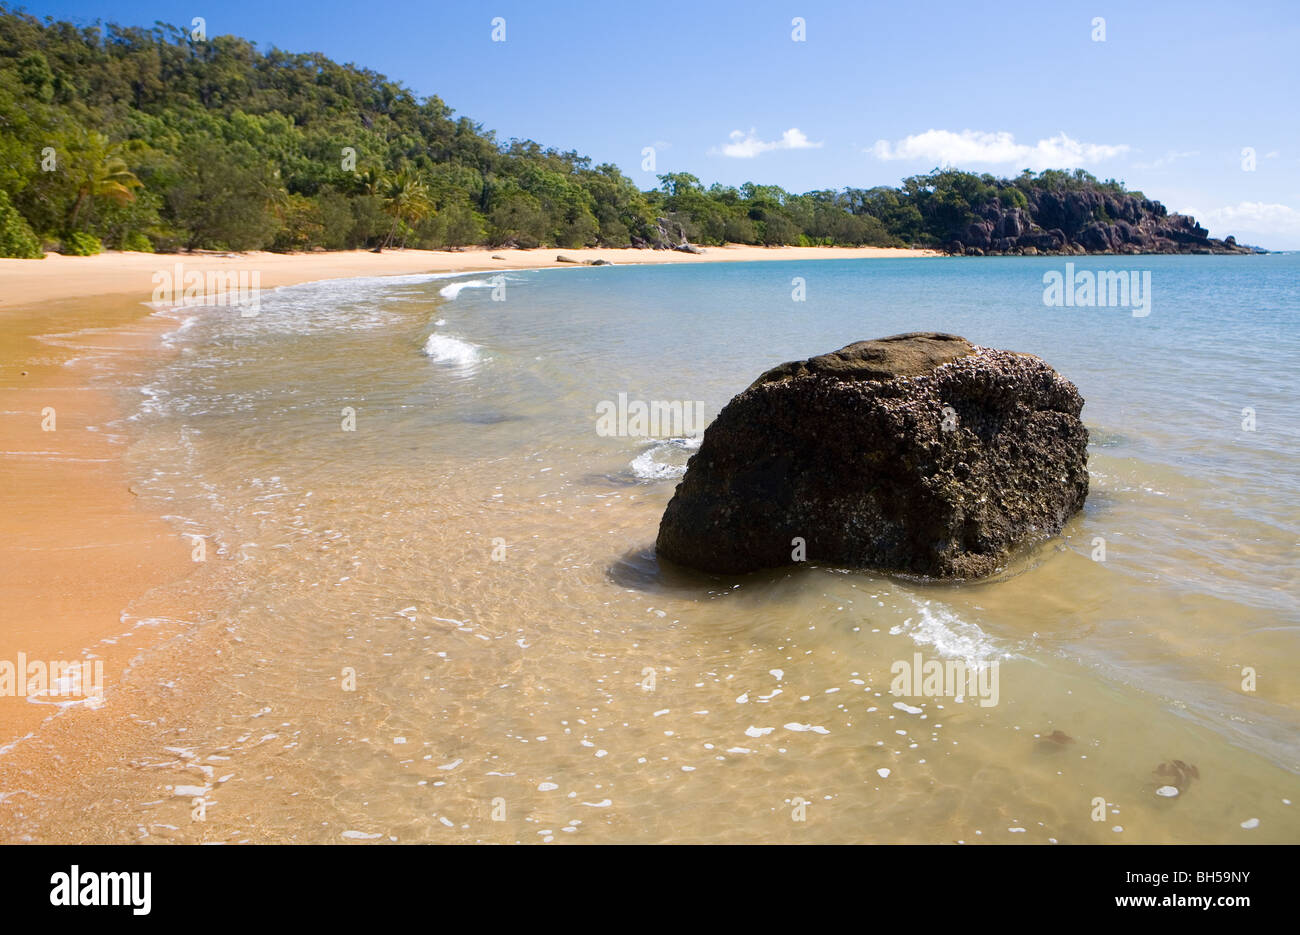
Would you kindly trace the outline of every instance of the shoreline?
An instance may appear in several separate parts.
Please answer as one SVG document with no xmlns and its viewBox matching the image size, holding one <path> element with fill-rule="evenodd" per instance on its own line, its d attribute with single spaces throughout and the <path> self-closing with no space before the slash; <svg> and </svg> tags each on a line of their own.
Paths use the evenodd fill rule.
<svg viewBox="0 0 1300 935">
<path fill-rule="evenodd" d="M 162 614 L 150 624 L 126 613 L 156 588 L 181 580 L 195 570 L 184 541 L 161 515 L 143 507 L 130 487 L 126 459 L 130 443 L 121 422 L 127 415 L 121 393 L 137 391 L 155 358 L 166 353 L 158 339 L 172 325 L 132 299 L 114 298 L 96 303 L 62 301 L 0 313 L 0 453 L 8 481 L 0 498 L 0 560 L 8 570 L 0 584 L 0 660 L 16 667 L 22 657 L 53 667 L 54 662 L 103 663 L 103 691 L 110 695 L 127 674 L 136 654 L 172 633 Z M 101 704 L 83 697 L 49 697 L 36 701 L 8 688 L 1 698 L 0 758 L 6 767 L 39 772 L 42 751 L 21 749 L 39 738 L 74 710 L 103 717 Z M 7 783 L 0 787 L 4 801 L 32 790 L 30 782 L 17 790 Z"/>
<path fill-rule="evenodd" d="M 542 697 L 560 717 L 586 703 L 592 678 L 608 675 L 605 659 L 639 659 L 641 588 L 621 588 L 629 579 L 610 575 L 610 559 L 660 517 L 651 497 L 609 497 L 607 490 L 593 490 L 563 511 L 488 505 L 501 484 L 517 490 L 519 504 L 542 504 L 560 475 L 537 473 L 528 463 L 495 475 L 489 470 L 481 485 L 470 476 L 440 469 L 456 463 L 415 453 L 393 469 L 414 470 L 435 480 L 395 499 L 375 499 L 401 518 L 397 525 L 377 526 L 347 496 L 358 476 L 327 483 L 315 476 L 309 485 L 320 494 L 304 524 L 322 536 L 298 552 L 306 578 L 284 573 L 290 566 L 261 566 L 269 583 L 320 581 L 322 588 L 338 586 L 338 603 L 330 602 L 331 615 L 344 623 L 319 628 L 312 615 L 322 607 L 321 591 L 303 593 L 288 603 L 270 599 L 276 592 L 241 588 L 255 582 L 259 567 L 234 568 L 232 552 L 211 554 L 206 564 L 192 564 L 185 530 L 222 528 L 220 522 L 186 526 L 162 516 L 157 501 L 132 497 L 130 478 L 179 466 L 178 459 L 156 459 L 162 450 L 137 444 L 136 423 L 118 422 L 137 408 L 158 367 L 186 352 L 207 354 L 223 342 L 178 344 L 158 340 L 178 326 L 174 313 L 152 314 L 135 294 L 66 300 L 0 311 L 0 394 L 8 396 L 0 409 L 0 429 L 10 432 L 11 443 L 3 450 L 9 467 L 8 508 L 0 518 L 2 555 L 12 572 L 0 581 L 0 593 L 7 593 L 0 626 L 0 660 L 13 659 L 17 650 L 31 658 L 102 658 L 108 687 L 107 704 L 76 707 L 23 730 L 14 718 L 48 716 L 55 709 L 10 697 L 0 697 L 0 843 L 177 843 L 338 842 L 341 829 L 383 830 L 405 843 L 455 835 L 462 840 L 512 838 L 514 826 L 472 825 L 481 793 L 528 796 L 533 782 L 576 764 L 579 778 L 589 752 L 580 762 L 532 745 L 521 753 L 512 746 L 508 773 L 528 778 L 522 787 L 505 779 L 483 779 L 477 774 L 497 762 L 502 743 L 480 728 L 498 724 L 503 737 L 512 738 L 511 701 L 501 701 L 500 682 L 483 683 L 481 671 L 507 671 L 510 684 L 556 686 L 556 694 Z M 1172 749 L 1162 755 L 1185 757 L 1227 788 L 1231 777 L 1258 777 L 1264 789 L 1280 788 L 1288 781 L 1284 756 L 1272 755 L 1261 741 L 1277 742 L 1270 734 L 1241 743 L 1235 749 L 1249 750 L 1251 768 L 1230 767 L 1234 740 L 1210 731 L 1168 732 L 1169 720 L 1141 699 L 1155 696 L 1073 664 L 1017 668 L 1017 694 L 1079 737 L 1122 748 L 1092 776 L 1096 782 L 1129 769 L 1120 759 L 1143 758 L 1155 738 L 1170 737 Z M 958 635 L 967 623 L 997 646 L 1010 646 L 1040 625 L 1032 596 L 1065 585 L 1055 607 L 1063 622 L 1048 628 L 1046 641 L 1068 640 L 1074 621 L 1066 617 L 1071 598 L 1107 587 L 1107 571 L 1069 545 L 1031 581 L 1031 576 L 1014 576 L 993 591 L 946 592 L 932 624 Z M 955 736 L 970 763 L 1026 756 L 1030 766 L 1041 765 L 1017 791 L 1018 808 L 1077 843 L 1097 843 L 1072 820 L 1061 818 L 1051 762 L 1040 749 L 1020 742 L 1015 710 L 989 723 L 998 734 L 986 746 L 975 730 Z M 1204 688 L 1188 698 L 1215 700 L 1216 663 L 1200 654 L 1192 636 L 1152 608 L 1168 605 L 1168 593 L 1146 594 L 1141 586 L 1115 594 L 1140 619 L 1151 614 L 1152 632 L 1145 634 L 1149 648 L 1169 644 L 1174 657 Z M 690 666 L 694 659 L 718 680 L 734 673 L 746 686 L 772 672 L 766 667 L 782 656 L 720 674 L 710 665 L 728 644 L 690 636 L 705 631 L 695 625 L 665 628 L 650 624 L 660 636 L 656 656 L 685 666 L 673 684 L 684 692 L 692 685 Z M 805 685 L 838 685 L 849 673 L 840 661 L 845 647 L 863 648 L 848 664 L 878 671 L 894 657 L 896 645 L 852 642 L 818 643 L 831 652 L 801 676 Z M 337 786 L 320 780 L 345 764 L 332 752 L 357 743 L 358 757 L 388 759 L 396 781 L 383 783 L 389 795 L 369 797 L 375 787 L 364 772 L 337 797 Z M 493 583 L 485 580 L 500 566 L 472 564 L 489 560 L 477 543 L 485 532 L 511 542 L 527 543 L 528 535 L 551 525 L 569 530 L 544 548 L 531 546 L 510 553 L 517 564 Z M 792 589 L 777 596 L 777 607 L 814 619 L 842 604 L 852 612 L 857 590 Z M 938 831 L 895 832 L 891 814 L 870 826 L 872 839 L 933 840 L 968 835 L 972 813 L 954 810 Z M 600 713 L 582 726 L 595 737 L 651 718 L 660 705 L 653 698 Z M 883 630 L 912 652 L 904 616 L 934 594 L 903 586 L 882 605 L 877 623 L 904 623 L 899 633 Z M 944 772 L 921 771 L 907 782 L 896 806 L 905 814 L 920 789 L 949 788 L 977 771 L 946 767 Z M 592 593 L 581 618 L 585 625 L 548 629 L 555 598 L 608 586 L 608 593 Z M 295 373 L 333 359 L 354 360 L 313 339 L 296 348 L 313 347 L 313 357 L 277 349 L 265 361 L 289 361 Z M 437 795 L 438 814 L 466 815 L 462 829 L 443 831 L 443 823 L 410 821 L 408 809 L 428 792 Z M 718 691 L 726 685 L 703 677 L 673 707 L 694 712 L 714 709 Z M 1133 730 L 1115 736 L 1090 725 L 1110 723 L 1123 704 L 1139 705 L 1135 710 L 1157 714 L 1158 731 L 1135 715 Z M 340 667 L 369 659 L 362 695 L 339 696 L 333 686 Z M 618 639 L 593 654 L 593 666 L 575 668 L 566 656 L 579 654 L 594 630 L 612 634 L 620 621 L 628 622 Z M 725 736 L 725 732 L 744 728 L 746 709 L 727 709 L 717 722 L 707 722 L 693 743 Z M 1276 803 L 1239 816 L 1259 814 L 1271 842 L 1293 825 Z M 735 633 L 751 625 L 752 604 L 728 608 L 712 632 Z M 421 423 L 389 423 L 413 434 L 384 437 L 379 448 L 406 451 L 405 443 L 429 437 Z M 684 592 L 658 599 L 673 622 L 694 610 L 693 594 Z M 773 761 L 749 757 L 728 763 L 727 770 L 750 769 L 746 782 L 758 785 Z M 194 411 L 222 413 L 229 390 L 268 385 L 264 378 L 221 387 L 222 392 Z M 1156 817 L 1133 816 L 1130 833 L 1147 844 L 1147 837 L 1165 833 Z M 589 824 L 602 837 L 632 839 L 640 833 L 633 824 Z M 236 524 L 224 536 L 227 542 L 279 542 L 250 534 L 257 525 Z M 635 730 L 611 752 L 631 758 L 647 744 Z M 648 786 L 622 786 L 620 806 L 647 802 Z M 553 462 L 556 470 L 588 469 L 585 451 L 575 449 L 573 457 Z M 475 630 L 445 632 L 427 621 L 463 617 Z M 39 415 L 46 404 L 58 408 L 58 431 L 43 433 Z M 912 281 L 942 278 L 946 269 L 908 265 Z M 447 435 L 449 450 L 484 423 L 451 421 L 465 435 Z M 194 799 L 214 792 L 208 819 L 192 817 Z M 1167 492 L 1183 475 L 1156 473 L 1147 482 Z M 214 477 L 215 489 L 232 490 L 229 481 L 254 476 L 245 470 Z M 512 400 L 557 398 L 526 384 Z M 319 386 L 334 398 L 353 368 Z M 481 767 L 456 774 L 442 767 L 455 757 Z M 873 267 L 845 264 L 839 269 L 849 277 L 870 277 Z M 605 289 L 606 306 L 628 294 L 612 279 Z M 418 568 L 399 592 L 387 585 L 395 568 L 404 576 Z M 1201 626 L 1199 638 L 1221 638 L 1228 624 Z M 372 546 L 418 542 L 413 553 L 405 548 L 365 554 Z M 527 808 L 547 808 L 546 798 L 520 798 L 516 814 Z M 548 588 L 532 588 L 550 569 L 566 569 Z M 826 724 L 838 700 L 824 702 L 818 719 L 797 719 Z M 895 722 L 887 709 L 874 724 L 886 736 Z M 400 663 L 376 663 L 378 653 L 410 653 Z M 408 692 L 426 692 L 430 704 L 409 708 Z M 421 626 L 396 607 L 419 603 Z M 334 534 L 359 551 L 354 556 L 333 549 Z M 63 638 L 68 651 L 43 650 L 42 640 Z M 1206 604 L 1202 618 L 1217 619 L 1225 604 Z M 384 493 L 402 489 L 412 477 L 398 474 Z M 717 832 L 744 838 L 744 827 L 720 825 Z M 450 661 L 432 661 L 427 649 L 450 650 Z M 247 450 L 242 439 L 255 436 L 232 436 L 231 455 Z M 780 617 L 759 633 L 781 638 Z M 243 509 L 274 491 L 249 491 Z M 1129 504 L 1129 520 L 1154 494 Z M 363 294 L 383 282 L 378 278 L 351 291 Z M 466 571 L 448 583 L 447 569 L 458 565 Z M 262 621 L 244 620 L 244 610 L 261 611 Z M 838 749 L 862 747 L 856 734 Z M 857 779 L 852 762 L 842 764 L 850 781 Z M 174 393 L 186 381 L 158 383 Z M 1238 612 L 1236 622 L 1254 620 L 1253 611 Z M 1285 682 L 1265 702 L 1285 697 Z M 525 661 L 523 642 L 539 646 Z M 1226 839 L 1243 831 L 1206 831 Z M 422 789 L 401 791 L 404 777 Z M 499 411 L 514 414 L 510 400 L 501 401 Z M 516 636 L 542 635 L 542 640 L 513 641 Z M 823 826 L 822 834 L 835 839 L 835 827 Z M 312 315 L 314 303 L 302 303 L 303 315 Z M 1071 536 L 1087 542 L 1085 526 Z M 1176 521 L 1178 503 L 1164 511 Z M 803 274 L 795 265 L 776 273 Z M 355 527 L 336 521 L 362 517 Z M 21 581 L 27 590 L 9 601 Z M 420 291 L 436 295 L 440 282 Z M 463 737 L 476 734 L 485 741 L 466 742 Z M 763 279 L 764 267 L 746 271 Z M 425 786 L 447 781 L 436 793 Z M 358 367 L 375 362 L 358 355 Z M 364 559 L 364 571 L 347 564 Z M 922 295 L 912 308 L 934 299 Z M 972 799 L 972 808 L 984 808 L 983 800 Z M 524 332 L 532 328 L 527 319 L 519 321 Z M 349 621 L 370 621 L 355 630 Z M 594 285 L 599 276 L 579 277 Z M 399 672 L 398 689 L 388 689 Z M 289 529 L 281 522 L 264 528 Z"/>
<path fill-rule="evenodd" d="M 330 279 L 426 273 L 466 273 L 505 270 L 581 267 L 599 259 L 613 265 L 941 257 L 940 251 L 877 247 L 759 247 L 732 245 L 706 248 L 699 254 L 667 250 L 607 248 L 468 249 L 461 251 L 390 250 L 377 254 L 365 250 L 283 254 L 264 252 L 236 253 L 157 254 L 108 251 L 88 258 L 49 254 L 43 259 L 0 259 L 0 278 L 6 285 L 0 296 L 0 309 L 58 300 L 99 298 L 110 295 L 137 295 L 143 302 L 153 295 L 155 272 L 169 272 L 178 264 L 194 272 L 257 273 L 262 289 Z M 559 262 L 558 256 L 570 257 L 578 262 Z"/>
<path fill-rule="evenodd" d="M 634 249 L 418 251 L 275 254 L 268 253 L 176 255 L 110 252 L 84 258 L 51 254 L 41 260 L 0 259 L 0 352 L 0 449 L 8 479 L 0 513 L 0 558 L 9 570 L 0 583 L 0 660 L 102 661 L 104 702 L 34 703 L 20 694 L 0 697 L 0 840 L 20 840 L 26 805 L 45 799 L 123 743 L 143 710 L 129 675 L 142 653 L 167 641 L 198 608 L 157 605 L 150 592 L 181 583 L 202 567 L 191 561 L 191 543 L 160 514 L 142 506 L 129 486 L 126 396 L 139 393 L 159 357 L 169 353 L 160 340 L 176 323 L 152 312 L 153 274 L 182 264 L 186 271 L 257 272 L 263 289 L 338 278 L 576 267 L 598 260 L 624 265 L 939 256 L 936 252 L 886 248 L 711 248 L 704 254 Z M 56 415 L 53 432 L 42 427 L 49 407 Z M 561 254 L 579 262 L 557 262 Z"/>
</svg>

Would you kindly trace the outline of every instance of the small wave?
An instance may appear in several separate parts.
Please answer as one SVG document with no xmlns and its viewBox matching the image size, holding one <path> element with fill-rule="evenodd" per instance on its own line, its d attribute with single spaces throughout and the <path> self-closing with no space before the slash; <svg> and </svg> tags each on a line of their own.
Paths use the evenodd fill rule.
<svg viewBox="0 0 1300 935">
<path fill-rule="evenodd" d="M 470 288 L 490 288 L 498 283 L 491 280 L 469 280 L 450 283 L 439 290 L 439 295 L 450 300 L 456 299 L 462 290 Z"/>
<path fill-rule="evenodd" d="M 976 624 L 964 620 L 951 610 L 931 603 L 917 601 L 917 615 L 890 629 L 891 635 L 908 634 L 918 646 L 928 646 L 941 656 L 964 660 L 968 665 L 987 664 L 1000 659 L 1012 658 L 1012 654 L 1002 648 Z"/>
<path fill-rule="evenodd" d="M 161 342 L 165 345 L 169 347 L 173 346 L 175 342 L 186 334 L 198 321 L 198 316 L 192 315 L 185 317 L 179 326 L 175 329 L 162 335 Z"/>
<path fill-rule="evenodd" d="M 450 336 L 436 333 L 430 335 L 423 348 L 424 353 L 433 361 L 450 364 L 459 367 L 471 367 L 480 361 L 480 348 L 472 343 Z"/>
<path fill-rule="evenodd" d="M 644 451 L 631 461 L 630 466 L 633 473 L 639 479 L 649 481 L 660 481 L 678 478 L 684 475 L 690 455 L 700 447 L 702 437 L 680 437 L 654 442 Z"/>
<path fill-rule="evenodd" d="M 126 421 L 138 421 L 144 418 L 159 415 L 166 412 L 167 404 L 166 400 L 171 394 L 158 383 L 152 383 L 140 387 L 139 391 L 145 398 L 135 413 L 127 417 Z"/>
</svg>

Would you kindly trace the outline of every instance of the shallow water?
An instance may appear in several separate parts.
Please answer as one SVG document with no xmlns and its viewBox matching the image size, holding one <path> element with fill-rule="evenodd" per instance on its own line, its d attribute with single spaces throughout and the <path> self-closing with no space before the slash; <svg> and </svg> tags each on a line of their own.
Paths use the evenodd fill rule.
<svg viewBox="0 0 1300 935">
<path fill-rule="evenodd" d="M 184 587 L 194 612 L 186 638 L 159 648 L 141 671 L 161 681 L 153 754 L 113 772 L 112 807 L 94 811 L 104 838 L 157 840 L 1150 842 L 1297 841 L 1300 618 L 1295 554 L 1300 525 L 1295 359 L 1300 351 L 1300 256 L 1079 258 L 1076 268 L 1151 270 L 1152 314 L 1135 318 L 1127 308 L 1046 308 L 1041 277 L 1058 259 L 883 260 L 628 267 L 330 281 L 268 292 L 255 319 L 221 308 L 172 310 L 174 355 L 132 405 L 130 465 L 144 500 L 205 543 L 207 562 Z M 863 339 L 916 330 L 939 330 L 1041 356 L 1080 386 L 1091 437 L 1089 504 L 1064 530 L 989 582 L 939 585 L 813 566 L 717 580 L 658 565 L 652 550 L 659 518 L 695 443 L 599 435 L 597 405 L 616 399 L 702 401 L 708 418 L 767 367 Z M 997 699 L 891 695 L 892 664 L 931 658 L 997 665 Z M 1178 759 L 1197 768 L 1178 797 L 1157 796 L 1157 766 Z M 195 794 L 208 801 L 201 823 L 190 814 Z M 792 301 L 793 278 L 803 277 L 807 301 Z M 1242 690 L 1244 666 L 1258 673 L 1254 691 Z"/>
</svg>

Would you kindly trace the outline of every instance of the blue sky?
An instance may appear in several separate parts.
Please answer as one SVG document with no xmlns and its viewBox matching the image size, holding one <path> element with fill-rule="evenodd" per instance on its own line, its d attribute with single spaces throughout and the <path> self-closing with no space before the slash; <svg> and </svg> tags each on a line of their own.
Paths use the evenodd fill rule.
<svg viewBox="0 0 1300 935">
<path fill-rule="evenodd" d="M 655 147 L 655 172 L 689 171 L 706 181 L 773 183 L 793 191 L 888 184 L 941 164 L 1002 175 L 1033 168 L 1082 166 L 1102 178 L 1117 177 L 1177 211 L 1191 211 L 1211 232 L 1276 249 L 1300 249 L 1300 3 L 1101 2 L 829 2 L 749 0 L 745 2 L 427 2 L 139 0 L 107 2 L 27 2 L 26 11 L 87 24 L 100 20 L 147 26 L 158 20 L 188 26 L 193 16 L 205 17 L 209 35 L 229 33 L 292 51 L 317 51 L 385 73 L 423 95 L 433 94 L 504 138 L 527 138 L 617 164 L 644 188 L 655 186 L 654 173 L 642 171 L 643 148 Z M 494 16 L 505 19 L 505 42 L 492 42 Z M 804 21 L 804 41 L 793 41 L 796 16 Z"/>
</svg>

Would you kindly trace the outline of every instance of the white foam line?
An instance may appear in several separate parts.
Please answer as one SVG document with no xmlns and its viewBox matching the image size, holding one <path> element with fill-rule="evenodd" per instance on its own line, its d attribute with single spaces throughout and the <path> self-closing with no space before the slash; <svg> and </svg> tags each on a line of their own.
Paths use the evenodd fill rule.
<svg viewBox="0 0 1300 935">
<path fill-rule="evenodd" d="M 942 656 L 963 659 L 970 665 L 987 664 L 997 660 L 1013 658 L 1013 654 L 997 645 L 996 641 L 975 624 L 962 619 L 949 608 L 913 598 L 917 613 L 889 631 L 892 635 L 907 634 L 918 646 L 928 646 Z"/>
</svg>

